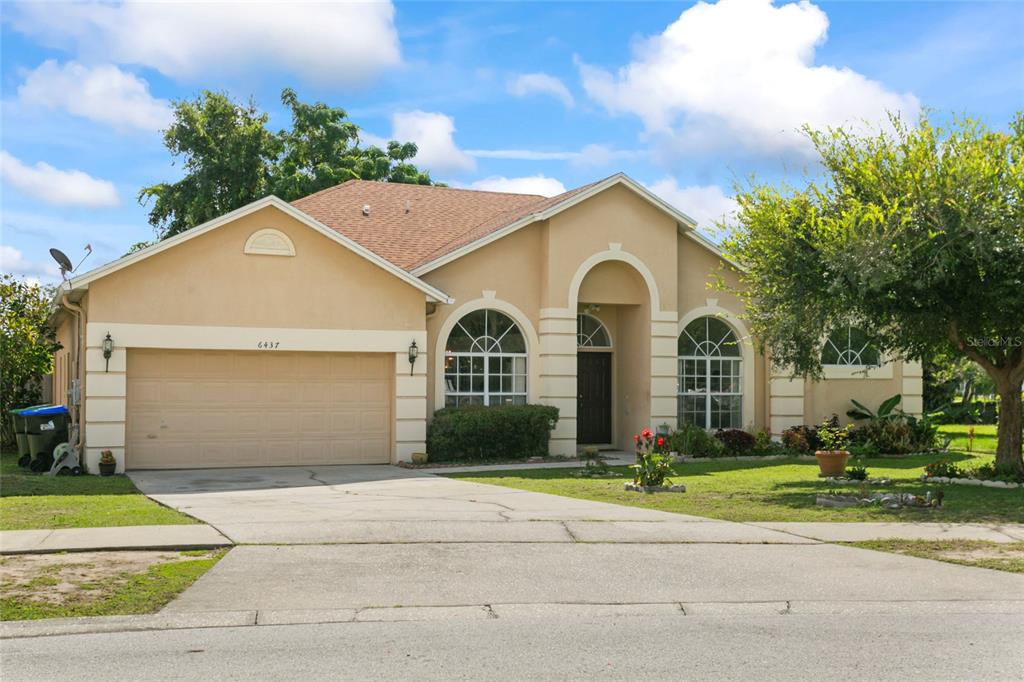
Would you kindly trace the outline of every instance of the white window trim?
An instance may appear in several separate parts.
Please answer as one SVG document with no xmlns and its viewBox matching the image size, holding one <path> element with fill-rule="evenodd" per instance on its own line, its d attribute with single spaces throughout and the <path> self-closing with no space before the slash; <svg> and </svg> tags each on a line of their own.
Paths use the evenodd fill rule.
<svg viewBox="0 0 1024 682">
<path fill-rule="evenodd" d="M 251 255 L 288 256 L 296 256 L 296 251 L 293 242 L 286 234 L 279 230 L 272 228 L 263 228 L 251 234 L 244 245 L 244 253 Z M 261 245 L 257 242 L 269 237 L 275 241 L 274 246 Z"/>
<path fill-rule="evenodd" d="M 740 351 L 742 382 L 741 419 L 744 429 L 754 423 L 755 415 L 755 353 L 751 336 L 746 326 L 739 317 L 728 310 L 716 305 L 708 305 L 691 309 L 680 318 L 677 327 L 676 339 L 683 333 L 684 328 L 695 319 L 706 316 L 718 317 L 727 323 L 736 335 Z M 677 354 L 677 366 L 676 371 L 677 381 L 679 375 Z"/>
<path fill-rule="evenodd" d="M 823 375 L 826 380 L 831 379 L 889 379 L 893 378 L 893 367 L 891 362 L 885 361 L 882 365 L 878 366 L 870 365 L 823 365 Z"/>
<path fill-rule="evenodd" d="M 586 317 L 596 321 L 603 330 L 608 340 L 608 345 L 588 345 L 584 346 L 579 344 L 579 332 L 577 331 L 577 349 L 585 351 L 607 351 L 612 350 L 614 346 L 614 342 L 606 324 L 600 318 L 588 313 L 582 312 L 577 314 L 577 318 L 582 317 Z M 577 319 L 577 329 L 579 324 Z"/>
<path fill-rule="evenodd" d="M 435 337 L 434 374 L 433 409 L 437 410 L 445 407 L 446 397 L 445 364 L 445 349 L 449 336 L 457 324 L 465 315 L 480 309 L 492 309 L 508 315 L 519 327 L 525 338 L 527 346 L 527 403 L 539 403 L 538 392 L 541 384 L 539 375 L 540 367 L 539 349 L 540 345 L 536 331 L 526 315 L 516 306 L 499 298 L 480 298 L 466 302 L 449 313 Z"/>
</svg>

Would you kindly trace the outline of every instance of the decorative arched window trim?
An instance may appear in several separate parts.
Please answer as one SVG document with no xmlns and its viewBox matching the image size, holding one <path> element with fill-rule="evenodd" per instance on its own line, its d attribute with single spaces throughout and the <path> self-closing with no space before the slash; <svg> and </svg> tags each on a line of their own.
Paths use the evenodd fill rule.
<svg viewBox="0 0 1024 682">
<path fill-rule="evenodd" d="M 612 339 L 606 325 L 600 319 L 593 315 L 586 313 L 577 313 L 577 349 L 610 350 L 613 346 Z M 583 323 L 584 319 L 592 321 L 596 323 L 596 327 L 591 331 L 583 330 Z M 604 341 L 602 344 L 598 341 Z"/>
<path fill-rule="evenodd" d="M 837 345 L 834 339 L 836 331 L 826 337 L 823 346 L 823 375 L 825 379 L 891 379 L 893 375 L 892 363 L 870 346 L 870 342 L 854 343 L 852 337 L 854 328 L 848 324 L 845 328 L 847 332 L 846 342 Z M 839 362 L 827 363 L 825 355 L 831 349 L 833 355 L 838 356 Z M 877 357 L 878 363 L 862 361 L 874 359 L 870 356 L 871 350 Z M 867 351 L 869 355 L 865 357 Z"/>
<path fill-rule="evenodd" d="M 707 316 L 720 318 L 730 326 L 736 335 L 742 360 L 741 368 L 742 372 L 742 410 L 741 417 L 744 421 L 744 426 L 748 425 L 755 419 L 755 352 L 749 331 L 743 321 L 736 315 L 723 307 L 712 304 L 691 309 L 681 316 L 678 322 L 677 335 L 681 335 L 686 326 L 696 319 Z"/>
<path fill-rule="evenodd" d="M 443 347 L 441 354 L 440 390 L 436 395 L 437 401 L 447 407 L 478 404 L 488 406 L 504 404 L 525 404 L 530 401 L 530 391 L 533 385 L 531 352 L 532 330 L 522 324 L 515 314 L 511 314 L 500 305 L 493 305 L 495 299 L 483 299 L 485 304 L 451 315 L 438 338 L 438 345 Z M 474 337 L 472 327 L 464 320 L 482 313 L 486 321 L 482 333 Z M 460 333 L 469 344 L 458 350 L 451 349 L 453 337 Z M 507 342 L 511 333 L 518 337 L 509 349 Z M 497 328 L 489 328 L 496 322 Z M 519 341 L 523 349 L 518 351 Z"/>
<path fill-rule="evenodd" d="M 290 256 L 296 256 L 294 244 L 288 236 L 279 230 L 272 228 L 263 228 L 251 234 L 245 244 L 244 253 L 251 255 Z"/>
<path fill-rule="evenodd" d="M 433 409 L 441 409 L 445 403 L 445 358 L 444 349 L 451 331 L 462 317 L 476 309 L 489 308 L 503 312 L 514 320 L 526 336 L 528 356 L 527 370 L 528 374 L 528 403 L 539 403 L 540 374 L 539 339 L 535 328 L 526 314 L 516 306 L 498 297 L 490 298 L 483 297 L 467 301 L 448 313 L 432 342 L 434 370 L 433 377 Z"/>
</svg>

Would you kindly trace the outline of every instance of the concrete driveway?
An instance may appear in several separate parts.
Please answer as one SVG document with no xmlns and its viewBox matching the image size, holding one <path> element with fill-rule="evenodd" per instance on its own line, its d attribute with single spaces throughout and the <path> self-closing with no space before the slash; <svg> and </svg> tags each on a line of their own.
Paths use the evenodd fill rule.
<svg viewBox="0 0 1024 682">
<path fill-rule="evenodd" d="M 649 542 L 810 543 L 814 541 L 766 528 L 460 481 L 390 466 L 339 466 L 133 472 L 130 476 L 141 491 L 161 503 L 203 520 L 238 544 L 505 542 L 571 543 L 576 542 Z"/>
<path fill-rule="evenodd" d="M 741 615 L 770 610 L 788 612 L 794 604 L 830 604 L 842 612 L 869 612 L 915 604 L 958 604 L 973 611 L 1024 613 L 1024 576 L 831 545 L 773 529 L 483 485 L 384 466 L 327 467 L 141 472 L 131 474 L 138 487 L 156 500 L 208 522 L 239 544 L 212 570 L 164 610 L 169 613 L 225 611 L 257 612 L 257 622 L 333 622 L 383 610 L 396 620 L 450 618 L 460 613 L 506 613 L 517 604 L 566 608 L 575 605 L 660 605 L 665 608 L 704 609 Z"/>
</svg>

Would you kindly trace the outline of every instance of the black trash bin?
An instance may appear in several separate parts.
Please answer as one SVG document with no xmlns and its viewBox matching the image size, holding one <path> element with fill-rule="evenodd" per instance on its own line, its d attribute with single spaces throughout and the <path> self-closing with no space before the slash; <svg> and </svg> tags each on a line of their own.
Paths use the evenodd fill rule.
<svg viewBox="0 0 1024 682">
<path fill-rule="evenodd" d="M 68 440 L 69 413 L 66 407 L 59 405 L 50 405 L 25 409 L 21 413 L 26 422 L 26 426 L 29 449 L 33 459 L 29 467 L 34 471 L 45 471 L 51 469 L 53 462 L 53 452 L 57 445 Z"/>
<path fill-rule="evenodd" d="M 18 462 L 19 466 L 28 466 L 31 460 L 32 456 L 28 441 L 27 422 L 26 418 L 22 414 L 25 410 L 38 408 L 48 406 L 44 404 L 40 404 L 25 408 L 20 408 L 9 410 L 9 414 L 11 418 L 17 446 Z"/>
</svg>

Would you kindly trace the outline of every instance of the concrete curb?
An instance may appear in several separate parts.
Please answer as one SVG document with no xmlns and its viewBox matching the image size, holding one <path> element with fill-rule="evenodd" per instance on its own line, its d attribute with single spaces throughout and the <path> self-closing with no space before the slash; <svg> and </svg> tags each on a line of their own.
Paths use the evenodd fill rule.
<svg viewBox="0 0 1024 682">
<path fill-rule="evenodd" d="M 133 550 L 183 550 L 214 549 L 233 545 L 232 541 L 211 526 L 203 524 L 164 525 L 61 529 L 49 530 L 0 531 L 0 555 L 38 554 L 68 552 Z"/>
<path fill-rule="evenodd" d="M 149 615 L 96 617 L 7 622 L 0 623 L 0 638 L 12 639 L 105 633 L 214 628 L 281 626 L 296 625 L 385 622 L 408 622 L 469 619 L 476 620 L 562 616 L 590 619 L 594 618 L 651 617 L 766 617 L 812 615 L 898 614 L 909 615 L 998 614 L 1024 615 L 1024 600 L 993 601 L 948 600 L 936 601 L 824 601 L 778 600 L 774 601 L 728 602 L 565 603 L 519 603 L 394 607 L 369 607 L 321 610 L 259 610 L 177 613 L 161 613 Z"/>
</svg>

